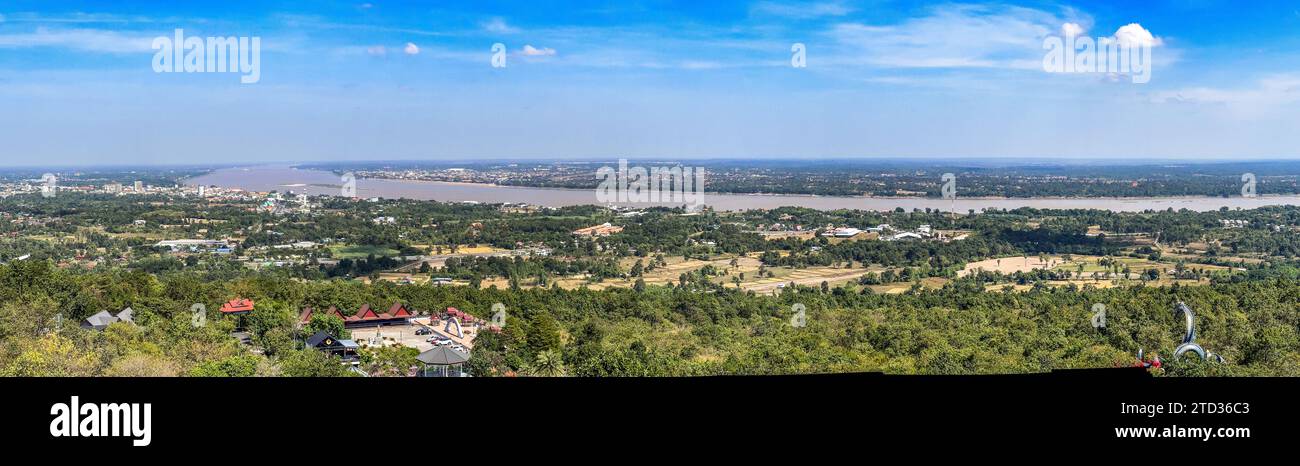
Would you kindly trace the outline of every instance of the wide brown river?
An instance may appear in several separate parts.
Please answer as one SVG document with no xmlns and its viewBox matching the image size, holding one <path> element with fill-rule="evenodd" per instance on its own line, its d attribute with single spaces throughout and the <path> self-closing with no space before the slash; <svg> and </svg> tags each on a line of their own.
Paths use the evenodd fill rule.
<svg viewBox="0 0 1300 466">
<path fill-rule="evenodd" d="M 1163 210 L 1168 208 L 1201 211 L 1215 210 L 1222 207 L 1247 209 L 1271 205 L 1300 205 L 1300 196 L 1261 196 L 1253 198 L 1188 197 L 1132 198 L 959 198 L 954 201 L 942 199 L 777 195 L 715 194 L 706 192 L 702 203 L 718 210 L 768 209 L 785 206 L 796 206 L 823 210 L 850 209 L 885 211 L 901 207 L 907 210 L 928 208 L 963 213 L 971 210 L 982 211 L 989 208 L 1008 209 L 1027 207 L 1050 209 L 1099 209 L 1115 211 Z M 365 198 L 376 197 L 463 202 L 470 201 L 485 203 L 523 203 L 554 207 L 590 204 L 599 204 L 594 190 L 536 188 L 425 181 L 362 179 L 356 181 L 357 196 Z M 278 166 L 221 169 L 186 181 L 188 185 L 216 186 L 254 191 L 273 191 L 333 195 L 341 194 L 342 179 L 330 172 Z"/>
</svg>

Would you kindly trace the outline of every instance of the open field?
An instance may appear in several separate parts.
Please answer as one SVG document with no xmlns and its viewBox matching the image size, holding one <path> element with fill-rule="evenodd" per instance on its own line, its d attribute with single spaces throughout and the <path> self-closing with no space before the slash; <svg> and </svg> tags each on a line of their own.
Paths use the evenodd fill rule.
<svg viewBox="0 0 1300 466">
<path fill-rule="evenodd" d="M 1169 286 L 1175 283 L 1183 285 L 1209 284 L 1208 276 L 1198 279 L 1176 279 L 1171 276 L 1176 267 L 1176 263 L 1167 259 L 1192 258 L 1196 256 L 1165 255 L 1161 261 L 1129 257 L 1113 257 L 1114 268 L 1101 265 L 1101 256 L 1073 255 L 1068 261 L 1062 256 L 1048 256 L 1046 262 L 1037 257 L 1012 257 L 969 263 L 958 275 L 965 276 L 979 269 L 1010 274 L 1018 271 L 1025 272 L 1037 269 L 1046 269 L 1073 274 L 1073 278 L 1066 280 L 1052 280 L 1047 283 L 1052 286 L 1085 285 L 1100 288 L 1108 288 L 1141 282 L 1142 275 L 1152 268 L 1160 271 L 1160 278 L 1143 282 L 1151 286 Z M 1190 270 L 1199 270 L 1205 273 L 1232 270 L 1225 266 L 1188 263 L 1184 266 Z M 1009 286 L 1015 290 L 1022 291 L 1030 289 L 1030 285 L 997 284 L 985 286 L 988 291 L 1001 290 Z M 1128 275 L 1123 274 L 1124 269 L 1128 269 Z M 1099 274 L 1095 279 L 1093 273 Z"/>
<path fill-rule="evenodd" d="M 900 282 L 894 283 L 868 286 L 874 293 L 893 294 L 901 294 L 912 288 L 913 282 Z M 928 289 L 936 289 L 941 288 L 951 280 L 945 278 L 935 277 L 930 277 L 921 280 L 920 282 L 923 288 Z"/>
<path fill-rule="evenodd" d="M 418 274 L 395 272 L 382 272 L 378 274 L 378 280 L 402 284 L 412 284 L 423 285 L 429 283 L 431 277 L 427 274 Z M 368 277 L 358 277 L 357 280 L 370 285 L 372 280 Z"/>
<path fill-rule="evenodd" d="M 803 286 L 820 286 L 821 282 L 826 282 L 831 286 L 838 286 L 848 282 L 854 282 L 862 276 L 870 272 L 879 272 L 884 269 L 813 267 L 802 269 L 779 269 L 773 273 L 777 276 L 744 282 L 743 281 L 740 288 L 762 294 L 775 294 L 785 285 L 792 283 Z"/>
<path fill-rule="evenodd" d="M 509 252 L 509 250 L 494 247 L 487 245 L 467 246 L 469 245 L 458 245 L 456 249 L 456 254 L 487 254 Z M 420 244 L 412 246 L 427 250 L 441 247 L 443 254 L 451 254 L 451 247 L 448 245 L 427 245 Z"/>
<path fill-rule="evenodd" d="M 999 272 L 1005 274 L 1011 274 L 1017 272 L 1025 272 L 1037 269 L 1042 269 L 1051 267 L 1055 265 L 1055 261 L 1050 257 L 1047 262 L 1041 261 L 1040 257 L 1035 256 L 1031 257 L 1012 257 L 1000 258 L 968 263 L 964 269 L 958 272 L 958 277 L 963 277 L 972 273 L 977 270 L 981 269 L 990 272 Z"/>
<path fill-rule="evenodd" d="M 386 248 L 370 245 L 333 245 L 328 248 L 331 252 L 331 256 L 337 259 L 359 259 L 366 258 L 372 254 L 377 257 L 398 255 L 399 251 L 390 248 Z"/>
<path fill-rule="evenodd" d="M 734 277 L 743 276 L 738 286 L 742 289 L 762 294 L 776 294 L 791 283 L 803 286 L 819 286 L 823 281 L 833 287 L 856 283 L 865 274 L 885 272 L 886 268 L 875 266 L 864 268 L 858 263 L 850 267 L 812 267 L 804 268 L 770 267 L 765 269 L 771 276 L 758 277 L 760 264 L 757 252 L 746 256 L 723 255 L 709 260 L 685 260 L 680 257 L 666 258 L 667 265 L 648 271 L 641 277 L 647 285 L 668 285 L 677 283 L 682 273 L 693 273 L 711 264 L 719 273 L 710 280 L 726 287 L 735 287 Z M 1168 260 L 1154 261 L 1142 258 L 1112 257 L 1118 271 L 1128 267 L 1129 275 L 1125 277 L 1100 263 L 1104 257 L 1072 254 L 1068 260 L 1062 255 L 1044 257 L 1008 257 L 969 263 L 958 275 L 965 276 L 978 269 L 1008 274 L 1043 269 L 1072 274 L 1072 279 L 1047 281 L 1050 286 L 1088 286 L 1106 288 L 1142 282 L 1149 286 L 1192 285 L 1209 284 L 1209 278 L 1193 279 L 1175 279 L 1171 277 L 1177 263 Z M 637 279 L 609 279 L 594 283 L 585 276 L 570 276 L 554 279 L 557 286 L 566 289 L 588 288 L 594 290 L 632 287 Z M 912 288 L 914 281 L 868 286 L 875 293 L 898 294 Z M 1206 273 L 1229 270 L 1229 267 L 1188 263 L 1185 268 Z M 482 280 L 482 287 L 508 288 L 510 282 L 501 276 Z M 931 277 L 920 282 L 925 289 L 942 288 L 950 279 Z M 999 291 L 1007 287 L 1020 291 L 1031 289 L 1029 285 L 995 284 L 986 286 L 988 291 Z M 1143 282 L 1140 277 L 1149 269 L 1159 269 L 1161 278 Z M 631 268 L 638 258 L 624 258 L 620 264 L 625 270 Z M 381 276 L 381 279 L 400 281 L 401 277 Z M 427 283 L 427 278 L 413 278 L 419 283 Z M 532 283 L 525 283 L 523 288 L 533 288 Z M 730 266 L 733 259 L 737 262 L 735 267 Z M 1092 273 L 1099 273 L 1094 280 Z"/>
<path fill-rule="evenodd" d="M 645 273 L 640 278 L 648 285 L 666 285 L 678 283 L 682 273 L 690 273 L 711 265 L 720 273 L 710 278 L 713 282 L 729 287 L 736 287 L 733 278 L 743 276 L 739 286 L 743 289 L 763 294 L 775 294 L 782 287 L 792 282 L 804 286 L 818 286 L 824 281 L 833 286 L 855 281 L 860 277 L 870 272 L 882 272 L 882 268 L 860 268 L 812 267 L 800 269 L 777 267 L 765 268 L 773 276 L 758 278 L 760 263 L 757 252 L 746 256 L 727 255 L 705 261 L 701 260 L 684 260 L 679 257 L 665 259 L 668 264 Z M 601 282 L 589 282 L 585 276 L 572 276 L 555 279 L 561 288 L 574 289 L 585 286 L 590 289 L 599 290 L 610 288 L 631 288 L 635 283 L 637 278 L 619 279 L 608 279 Z M 503 288 L 508 286 L 508 279 L 496 277 L 482 281 L 482 287 L 494 286 Z M 623 259 L 620 265 L 628 270 L 636 262 L 636 258 Z M 737 262 L 735 267 L 730 266 L 733 259 Z"/>
<path fill-rule="evenodd" d="M 1112 269 L 1100 264 L 1101 256 L 1072 255 L 1067 262 L 1064 256 L 1046 256 L 1046 262 L 1036 256 L 1024 257 L 1008 257 L 968 263 L 964 269 L 958 273 L 959 277 L 968 275 L 979 269 L 991 272 L 1000 272 L 1004 274 L 1011 274 L 1017 272 L 1026 272 L 1037 269 L 1049 269 L 1058 271 L 1079 272 L 1079 266 L 1083 265 L 1082 272 L 1086 275 L 1096 272 L 1104 273 Z M 1162 273 L 1173 270 L 1176 263 L 1168 260 L 1152 261 L 1148 259 L 1118 256 L 1111 258 L 1121 270 L 1126 266 L 1134 276 L 1152 268 L 1160 269 Z M 1223 266 L 1188 263 L 1186 267 L 1190 269 L 1201 269 L 1207 271 L 1229 270 Z M 1185 255 L 1169 255 L 1164 259 L 1193 258 L 1197 256 Z"/>
</svg>

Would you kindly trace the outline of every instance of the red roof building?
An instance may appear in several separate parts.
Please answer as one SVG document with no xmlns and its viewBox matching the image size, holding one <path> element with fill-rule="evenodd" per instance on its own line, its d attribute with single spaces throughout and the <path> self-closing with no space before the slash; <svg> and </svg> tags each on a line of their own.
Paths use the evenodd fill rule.
<svg viewBox="0 0 1300 466">
<path fill-rule="evenodd" d="M 386 313 L 392 317 L 412 317 L 413 314 L 400 302 L 393 304 Z"/>
<path fill-rule="evenodd" d="M 345 328 L 367 327 L 389 325 L 406 325 L 414 315 L 403 303 L 395 303 L 387 312 L 377 313 L 369 304 L 365 304 L 354 314 L 350 316 L 345 316 L 336 308 L 332 306 L 327 312 L 327 314 L 339 316 L 344 322 Z M 309 306 L 300 313 L 299 320 L 302 325 L 309 323 L 314 311 Z"/>
<path fill-rule="evenodd" d="M 448 307 L 445 314 L 449 317 L 456 317 L 463 323 L 478 323 L 482 321 L 470 314 L 453 307 Z"/>
<path fill-rule="evenodd" d="M 370 320 L 379 319 L 380 317 L 370 306 L 369 304 L 363 304 L 361 308 L 353 315 L 348 317 L 346 321 L 351 321 Z"/>
<path fill-rule="evenodd" d="M 254 303 L 252 300 L 241 298 L 237 298 L 223 304 L 220 309 L 220 312 L 227 315 L 236 314 L 243 314 L 251 312 L 254 310 Z"/>
<path fill-rule="evenodd" d="M 314 310 L 310 307 L 305 307 L 300 314 L 299 319 L 300 323 L 305 325 L 310 322 L 311 319 L 314 314 Z M 346 318 L 336 307 L 332 306 L 325 312 L 328 315 L 334 315 L 342 320 L 346 321 Z"/>
</svg>

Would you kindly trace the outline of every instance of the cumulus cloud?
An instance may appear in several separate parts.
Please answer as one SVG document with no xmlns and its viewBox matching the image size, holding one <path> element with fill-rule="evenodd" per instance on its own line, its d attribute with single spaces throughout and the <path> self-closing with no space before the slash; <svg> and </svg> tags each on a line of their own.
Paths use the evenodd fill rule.
<svg viewBox="0 0 1300 466">
<path fill-rule="evenodd" d="M 1144 28 L 1138 23 L 1132 23 L 1119 28 L 1110 40 L 1116 40 L 1120 45 L 1129 46 L 1147 46 L 1154 47 L 1163 45 L 1163 40 L 1155 36 L 1148 30 Z"/>
<path fill-rule="evenodd" d="M 521 50 L 521 54 L 525 56 L 535 57 L 556 55 L 556 50 L 549 48 L 537 48 L 530 45 L 525 45 Z"/>
<path fill-rule="evenodd" d="M 495 34 L 511 34 L 518 33 L 519 29 L 509 25 L 503 18 L 496 17 L 482 23 L 482 28 L 487 32 Z"/>
<path fill-rule="evenodd" d="M 408 55 L 416 55 L 420 53 L 419 47 L 415 44 L 411 42 L 407 42 L 404 48 L 403 52 Z"/>
</svg>

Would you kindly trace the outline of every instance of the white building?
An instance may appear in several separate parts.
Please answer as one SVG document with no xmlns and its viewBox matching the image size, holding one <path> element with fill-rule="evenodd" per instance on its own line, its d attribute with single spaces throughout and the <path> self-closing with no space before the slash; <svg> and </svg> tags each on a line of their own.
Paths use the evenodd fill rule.
<svg viewBox="0 0 1300 466">
<path fill-rule="evenodd" d="M 823 232 L 821 236 L 841 238 L 848 238 L 853 237 L 863 232 L 863 231 L 857 228 L 847 227 L 843 227 L 839 228 L 835 228 L 829 229 Z"/>
<path fill-rule="evenodd" d="M 924 237 L 918 233 L 912 232 L 903 232 L 889 237 L 889 240 L 894 241 L 914 239 L 921 239 Z"/>
</svg>

